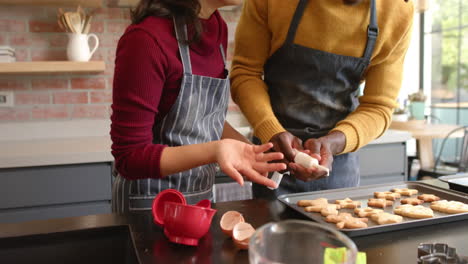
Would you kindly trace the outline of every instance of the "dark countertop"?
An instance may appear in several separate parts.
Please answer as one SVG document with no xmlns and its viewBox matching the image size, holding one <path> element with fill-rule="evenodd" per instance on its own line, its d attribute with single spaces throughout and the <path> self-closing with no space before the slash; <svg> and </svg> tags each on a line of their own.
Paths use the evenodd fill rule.
<svg viewBox="0 0 468 264">
<path fill-rule="evenodd" d="M 247 221 L 256 228 L 268 222 L 293 218 L 304 219 L 303 215 L 284 207 L 279 201 L 253 200 L 216 203 L 212 206 L 218 211 L 213 219 L 210 231 L 201 241 L 198 247 L 185 246 L 171 243 L 166 239 L 161 228 L 153 224 L 150 212 L 144 212 L 131 215 L 96 215 L 12 224 L 0 224 L 0 238 L 13 237 L 34 234 L 46 234 L 73 230 L 129 224 L 132 230 L 139 257 L 142 263 L 248 263 L 248 252 L 237 250 L 231 239 L 226 237 L 219 228 L 219 220 L 223 213 L 229 210 L 235 210 L 241 212 Z M 352 238 L 359 250 L 367 253 L 368 263 L 390 264 L 403 263 L 415 263 L 417 255 L 417 246 L 421 243 L 446 243 L 455 248 L 460 255 L 468 255 L 468 220 L 410 229 Z M 448 189 L 446 184 L 436 180 L 425 182 Z"/>
</svg>

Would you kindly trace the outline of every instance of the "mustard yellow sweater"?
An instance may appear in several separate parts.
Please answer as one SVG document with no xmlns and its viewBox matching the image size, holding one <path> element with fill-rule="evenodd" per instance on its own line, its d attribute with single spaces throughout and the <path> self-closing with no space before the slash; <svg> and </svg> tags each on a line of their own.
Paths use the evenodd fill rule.
<svg viewBox="0 0 468 264">
<path fill-rule="evenodd" d="M 284 44 L 292 17 L 299 0 L 245 0 L 243 11 L 236 31 L 235 50 L 231 75 L 233 100 L 237 103 L 255 131 L 255 135 L 266 143 L 274 135 L 285 130 L 273 113 L 266 85 L 262 79 L 263 67 L 267 59 Z M 363 96 L 360 97 L 360 106 L 345 119 L 339 122 L 333 130 L 342 131 L 346 137 L 346 145 L 343 153 L 355 151 L 384 133 L 390 124 L 392 112 L 396 105 L 396 100 L 401 84 L 404 58 L 410 41 L 413 17 L 413 3 L 400 0 L 376 0 L 378 15 L 379 34 L 369 67 L 364 77 L 366 82 Z M 341 0 L 309 0 L 296 34 L 295 43 L 315 49 L 347 56 L 362 57 L 366 44 L 370 0 L 364 0 L 361 4 L 354 6 L 345 6 Z"/>
</svg>

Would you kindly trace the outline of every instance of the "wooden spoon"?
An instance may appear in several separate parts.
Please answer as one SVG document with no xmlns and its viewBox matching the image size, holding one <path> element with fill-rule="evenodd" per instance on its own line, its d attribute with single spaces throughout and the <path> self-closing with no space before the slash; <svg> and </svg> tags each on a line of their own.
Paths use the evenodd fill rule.
<svg viewBox="0 0 468 264">
<path fill-rule="evenodd" d="M 64 19 L 67 26 L 69 28 L 70 32 L 75 33 L 76 33 L 75 28 L 74 28 L 69 15 L 69 12 L 66 12 L 64 15 Z"/>
<path fill-rule="evenodd" d="M 84 24 L 83 31 L 84 34 L 88 34 L 90 29 L 92 17 L 91 15 L 86 15 L 86 19 Z"/>
<path fill-rule="evenodd" d="M 78 13 L 72 12 L 66 12 L 65 15 L 66 20 L 68 25 L 73 33 L 82 33 L 81 22 L 80 16 Z"/>
<path fill-rule="evenodd" d="M 77 12 L 80 16 L 81 26 L 82 31 L 83 31 L 86 18 L 86 15 L 84 11 L 79 4 L 77 8 Z"/>
</svg>

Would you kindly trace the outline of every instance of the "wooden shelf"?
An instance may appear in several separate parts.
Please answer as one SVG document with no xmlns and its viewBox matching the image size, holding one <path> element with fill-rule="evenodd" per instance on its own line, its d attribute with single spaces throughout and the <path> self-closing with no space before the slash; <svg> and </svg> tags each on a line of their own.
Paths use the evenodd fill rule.
<svg viewBox="0 0 468 264">
<path fill-rule="evenodd" d="M 0 0 L 0 5 L 33 5 L 37 6 L 38 5 L 43 5 L 60 6 L 58 7 L 67 6 L 71 6 L 75 7 L 79 5 L 83 7 L 102 7 L 102 0 Z"/>
<path fill-rule="evenodd" d="M 117 2 L 117 6 L 122 7 L 136 6 L 138 4 L 139 0 L 118 0 Z"/>
<path fill-rule="evenodd" d="M 76 62 L 68 61 L 32 61 L 30 62 L 22 62 L 4 63 L 0 63 L 0 75 L 27 74 L 49 74 L 72 73 L 97 73 L 105 71 L 105 63 L 102 61 Z"/>
</svg>

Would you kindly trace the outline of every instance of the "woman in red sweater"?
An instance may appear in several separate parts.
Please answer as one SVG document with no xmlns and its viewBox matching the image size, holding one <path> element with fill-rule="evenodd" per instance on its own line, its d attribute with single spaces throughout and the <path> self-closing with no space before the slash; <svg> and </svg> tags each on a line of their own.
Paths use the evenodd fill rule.
<svg viewBox="0 0 468 264">
<path fill-rule="evenodd" d="M 141 0 L 131 16 L 133 21 L 119 41 L 116 54 L 111 125 L 112 150 L 118 174 L 113 187 L 113 211 L 124 212 L 149 209 L 155 196 L 164 189 L 174 188 L 182 192 L 190 203 L 195 203 L 202 199 L 211 199 L 217 162 L 225 173 L 242 185 L 243 177 L 266 186 L 275 187 L 275 183 L 266 177 L 268 172 L 285 169 L 285 164 L 267 162 L 283 158 L 281 153 L 263 153 L 272 147 L 272 143 L 259 146 L 252 145 L 225 121 L 227 106 L 230 97 L 225 60 L 227 41 L 227 27 L 216 8 L 239 4 L 240 0 Z"/>
</svg>

